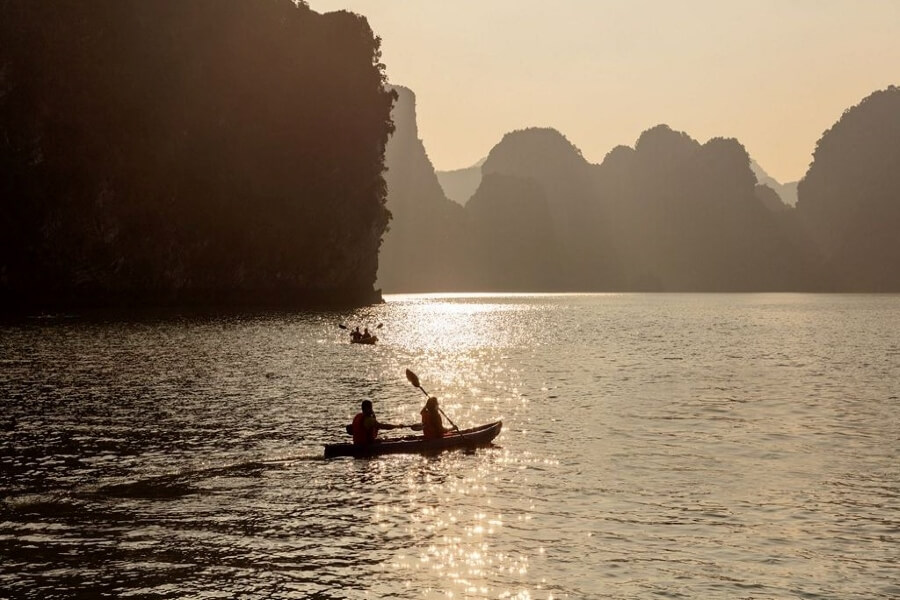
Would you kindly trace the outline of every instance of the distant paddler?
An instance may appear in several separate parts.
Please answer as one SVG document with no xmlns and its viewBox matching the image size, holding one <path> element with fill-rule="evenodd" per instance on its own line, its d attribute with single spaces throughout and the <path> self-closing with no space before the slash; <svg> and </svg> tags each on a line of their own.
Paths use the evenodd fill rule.
<svg viewBox="0 0 900 600">
<path fill-rule="evenodd" d="M 373 344 L 378 341 L 378 337 L 369 331 L 368 327 L 365 327 L 362 333 L 358 325 L 352 330 L 345 324 L 342 323 L 338 325 L 340 329 L 350 330 L 350 339 L 351 343 L 364 344 Z M 374 329 L 379 329 L 384 325 L 380 322 Z"/>
</svg>

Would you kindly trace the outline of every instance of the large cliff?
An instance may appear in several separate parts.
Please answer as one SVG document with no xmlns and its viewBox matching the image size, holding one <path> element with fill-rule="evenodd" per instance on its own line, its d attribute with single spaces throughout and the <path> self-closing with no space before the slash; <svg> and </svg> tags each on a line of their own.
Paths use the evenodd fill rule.
<svg viewBox="0 0 900 600">
<path fill-rule="evenodd" d="M 615 225 L 609 229 L 625 279 L 620 283 L 626 289 L 678 291 L 791 291 L 817 289 L 824 286 L 818 264 L 786 213 L 790 208 L 782 204 L 783 211 L 772 210 L 751 169 L 749 156 L 742 145 L 734 139 L 715 138 L 702 145 L 685 134 L 661 125 L 643 132 L 633 148 L 619 147 L 613 150 L 595 170 L 595 189 L 604 219 Z"/>
<path fill-rule="evenodd" d="M 418 135 L 415 95 L 410 89 L 398 86 L 393 88 L 398 97 L 392 113 L 395 130 L 388 143 L 386 155 L 388 200 L 387 205 L 392 214 L 392 219 L 382 247 L 379 264 L 378 283 L 386 292 L 419 292 L 467 289 L 471 273 L 465 257 L 470 251 L 464 212 L 461 206 L 446 198 L 436 176 L 434 168 Z"/>
<path fill-rule="evenodd" d="M 213 303 L 305 305 L 323 303 L 357 304 L 374 301 L 378 248 L 388 220 L 382 171 L 393 96 L 386 88 L 378 41 L 363 17 L 344 12 L 321 15 L 292 0 L 249 2 L 241 0 L 35 0 L 0 4 L 0 309 L 31 310 L 54 306 Z"/>
<path fill-rule="evenodd" d="M 892 86 L 884 90 L 877 91 L 843 113 L 839 120 L 819 140 L 809 170 L 799 184 L 797 210 L 827 261 L 827 268 L 837 277 L 837 288 L 846 291 L 879 291 L 900 292 L 900 87 Z"/>
</svg>

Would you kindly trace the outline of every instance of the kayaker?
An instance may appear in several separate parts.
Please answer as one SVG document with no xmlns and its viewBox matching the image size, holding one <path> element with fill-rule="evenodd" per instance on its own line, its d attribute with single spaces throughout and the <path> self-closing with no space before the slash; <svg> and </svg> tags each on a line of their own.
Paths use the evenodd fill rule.
<svg viewBox="0 0 900 600">
<path fill-rule="evenodd" d="M 364 445 L 376 442 L 379 430 L 390 430 L 405 427 L 402 425 L 398 425 L 379 422 L 374 412 L 372 402 L 368 399 L 361 402 L 361 412 L 355 416 L 350 427 L 354 445 Z"/>
<path fill-rule="evenodd" d="M 423 428 L 423 434 L 426 439 L 442 438 L 449 430 L 443 426 L 442 417 L 440 413 L 437 396 L 428 398 L 425 405 L 421 411 L 421 416 Z"/>
<path fill-rule="evenodd" d="M 359 327 L 357 325 L 354 330 L 351 333 L 351 338 L 353 341 L 357 341 L 362 337 L 362 333 L 359 331 Z"/>
</svg>

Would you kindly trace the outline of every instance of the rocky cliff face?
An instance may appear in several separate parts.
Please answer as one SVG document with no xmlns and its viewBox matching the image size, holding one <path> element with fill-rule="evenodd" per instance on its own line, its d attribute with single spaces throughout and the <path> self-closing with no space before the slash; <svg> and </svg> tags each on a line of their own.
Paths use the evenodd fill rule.
<svg viewBox="0 0 900 600">
<path fill-rule="evenodd" d="M 90 2 L 0 2 L 0 285 L 0 308 L 29 310 L 48 306 L 207 303 L 288 304 L 298 306 L 316 303 L 357 304 L 374 300 L 378 245 L 388 220 L 382 171 L 393 95 L 385 89 L 378 42 L 363 18 L 346 12 L 321 15 L 289 0 L 248 3 L 236 0 L 98 0 Z"/>
<path fill-rule="evenodd" d="M 814 259 L 804 253 L 789 220 L 766 203 L 778 199 L 772 190 L 759 188 L 745 149 L 736 141 L 718 138 L 703 144 L 662 124 L 643 133 L 633 148 L 618 147 L 599 165 L 590 165 L 570 142 L 553 129 L 529 129 L 508 134 L 491 152 L 482 169 L 485 180 L 466 208 L 472 224 L 483 222 L 487 213 L 498 223 L 501 215 L 520 225 L 494 237 L 508 248 L 529 238 L 543 249 L 544 254 L 517 252 L 533 271 L 520 277 L 541 289 L 588 290 L 740 291 L 745 290 L 808 289 L 820 284 Z M 527 268 L 506 258 L 503 273 L 527 273 Z M 506 184 L 489 180 L 493 175 L 508 178 Z"/>
<path fill-rule="evenodd" d="M 797 200 L 797 189 L 798 183 L 797 181 L 782 183 L 772 177 L 755 161 L 751 160 L 751 168 L 757 178 L 758 183 L 766 186 L 773 190 L 778 196 L 781 203 L 791 207 L 796 206 Z M 774 208 L 781 209 L 777 204 Z"/>
<path fill-rule="evenodd" d="M 737 140 L 716 138 L 702 145 L 685 134 L 661 125 L 644 132 L 633 149 L 619 148 L 610 153 L 596 172 L 596 189 L 609 219 L 616 224 L 613 243 L 625 268 L 627 288 L 675 291 L 730 291 L 808 289 L 819 285 L 819 275 L 812 260 L 803 250 L 802 241 L 795 238 L 777 213 L 767 208 L 762 198 L 745 149 Z"/>
<path fill-rule="evenodd" d="M 817 145 L 812 163 L 806 175 L 799 185 L 797 211 L 824 255 L 829 271 L 837 275 L 839 289 L 854 291 L 900 291 L 900 163 L 900 88 L 892 86 L 884 90 L 875 92 L 844 113 L 834 126 L 824 133 Z"/>
<path fill-rule="evenodd" d="M 558 131 L 546 128 L 532 128 L 509 133 L 492 149 L 482 168 L 485 178 L 494 174 L 519 178 L 531 182 L 541 191 L 546 202 L 547 231 L 545 239 L 552 240 L 544 249 L 548 256 L 555 257 L 555 270 L 538 279 L 553 283 L 551 287 L 577 291 L 607 289 L 615 286 L 618 278 L 618 267 L 614 250 L 609 243 L 609 222 L 600 211 L 592 179 L 592 168 L 575 146 Z M 499 194 L 491 195 L 479 189 L 482 202 L 505 205 L 512 215 L 515 209 L 510 199 Z"/>
<path fill-rule="evenodd" d="M 409 292 L 466 289 L 468 273 L 465 256 L 470 252 L 463 208 L 445 197 L 425 148 L 418 136 L 415 106 L 415 96 L 411 90 L 399 86 L 393 88 L 398 97 L 392 113 L 395 130 L 387 146 L 386 159 L 387 205 L 393 216 L 381 250 L 378 283 L 387 292 Z"/>
<path fill-rule="evenodd" d="M 494 147 L 482 165 L 480 184 L 462 209 L 439 192 L 431 165 L 415 132 L 412 112 L 397 120 L 397 145 L 408 149 L 393 156 L 398 180 L 390 200 L 401 234 L 420 237 L 395 238 L 393 264 L 407 261 L 399 273 L 430 278 L 419 290 L 564 291 L 872 291 L 897 289 L 900 266 L 897 173 L 900 162 L 897 88 L 875 94 L 848 113 L 820 141 L 815 162 L 801 185 L 797 209 L 785 203 L 737 139 L 716 138 L 702 143 L 663 124 L 644 131 L 633 147 L 616 146 L 599 165 L 590 164 L 563 135 L 552 129 L 533 128 L 509 133 Z M 422 231 L 437 232 L 430 239 Z M 408 279 L 402 289 L 413 289 Z"/>
<path fill-rule="evenodd" d="M 565 266 L 546 193 L 534 179 L 489 171 L 483 178 L 476 192 L 466 206 L 474 259 L 470 265 L 473 289 L 520 292 L 565 289 Z"/>
<path fill-rule="evenodd" d="M 474 194 L 480 184 L 482 177 L 481 167 L 487 159 L 484 158 L 472 166 L 465 168 L 447 171 L 437 171 L 436 174 L 440 184 L 446 197 L 463 206 L 465 206 L 469 200 Z"/>
</svg>

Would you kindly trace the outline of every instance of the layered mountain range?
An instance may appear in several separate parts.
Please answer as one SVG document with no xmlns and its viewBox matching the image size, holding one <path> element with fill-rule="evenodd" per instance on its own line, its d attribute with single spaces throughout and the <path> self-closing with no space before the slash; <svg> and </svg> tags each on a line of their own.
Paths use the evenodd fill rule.
<svg viewBox="0 0 900 600">
<path fill-rule="evenodd" d="M 591 164 L 558 130 L 533 128 L 508 133 L 478 166 L 437 176 L 426 154 L 415 125 L 415 96 L 400 87 L 393 115 L 396 130 L 387 148 L 388 206 L 394 215 L 380 261 L 379 280 L 387 291 L 900 291 L 900 218 L 900 89 L 892 87 L 875 93 L 847 111 L 819 142 L 809 171 L 799 186 L 779 184 L 765 174 L 736 139 L 716 138 L 702 143 L 663 124 L 647 129 L 632 146 L 614 147 L 600 164 Z"/>
<path fill-rule="evenodd" d="M 378 42 L 364 17 L 346 12 L 320 14 L 293 0 L 248 3 L 237 0 L 97 0 L 90 2 L 0 2 L 0 312 L 75 306 L 132 306 L 139 304 L 359 305 L 380 300 L 375 281 L 387 291 L 900 291 L 900 89 L 890 86 L 847 110 L 818 142 L 810 169 L 797 187 L 771 180 L 736 139 L 715 138 L 702 143 L 663 124 L 649 128 L 632 145 L 613 148 L 600 164 L 591 164 L 561 132 L 540 127 L 510 132 L 473 168 L 437 175 L 417 131 L 414 93 L 387 85 Z"/>
</svg>

